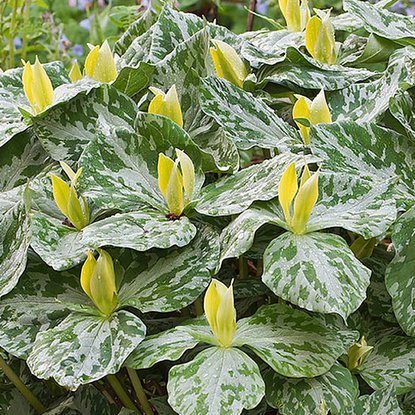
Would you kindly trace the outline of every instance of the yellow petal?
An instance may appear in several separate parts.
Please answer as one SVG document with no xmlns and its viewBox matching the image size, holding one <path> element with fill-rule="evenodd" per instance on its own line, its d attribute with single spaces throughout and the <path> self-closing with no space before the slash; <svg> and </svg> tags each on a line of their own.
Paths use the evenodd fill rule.
<svg viewBox="0 0 415 415">
<path fill-rule="evenodd" d="M 92 297 L 90 287 L 90 281 L 92 277 L 96 264 L 96 260 L 92 252 L 88 251 L 88 255 L 86 260 L 83 265 L 81 271 L 81 276 L 80 278 L 81 286 L 84 292 L 92 299 Z"/>
<path fill-rule="evenodd" d="M 63 214 L 64 216 L 68 218 L 68 203 L 70 191 L 69 185 L 64 181 L 60 178 L 51 173 L 52 188 L 54 200 L 57 205 L 59 209 Z"/>
<path fill-rule="evenodd" d="M 216 323 L 217 329 L 216 327 L 217 332 L 216 335 L 219 342 L 223 347 L 228 347 L 232 345 L 233 338 L 236 330 L 236 312 L 234 306 L 233 286 L 231 285 L 228 289 L 227 287 L 225 292 L 222 296 L 217 312 Z"/>
<path fill-rule="evenodd" d="M 43 111 L 45 108 L 53 103 L 53 99 L 54 97 L 52 84 L 45 70 L 39 61 L 38 57 L 36 57 L 36 61 L 32 68 L 33 74 L 32 95 L 33 93 L 35 104 L 35 110 L 37 113 Z"/>
<path fill-rule="evenodd" d="M 301 234 L 305 232 L 307 223 L 318 198 L 318 184 L 319 172 L 316 172 L 305 182 L 299 190 L 294 202 L 294 212 L 292 220 L 292 231 L 297 234 Z"/>
<path fill-rule="evenodd" d="M 178 161 L 176 161 L 172 169 L 167 187 L 165 199 L 169 209 L 169 213 L 179 216 L 181 215 L 185 207 L 184 202 L 183 181 L 182 176 L 179 170 Z"/>
<path fill-rule="evenodd" d="M 315 125 L 322 123 L 331 123 L 332 121 L 330 111 L 325 98 L 324 90 L 321 90 L 319 94 L 315 98 L 312 102 L 310 110 L 310 119 L 312 124 Z"/>
<path fill-rule="evenodd" d="M 90 281 L 91 296 L 95 304 L 102 313 L 106 315 L 110 315 L 117 305 L 117 297 L 114 265 L 111 257 L 105 250 L 99 249 L 99 257 L 96 263 L 95 269 Z"/>
<path fill-rule="evenodd" d="M 289 224 L 291 220 L 291 214 L 290 210 L 291 204 L 297 192 L 298 188 L 297 180 L 297 176 L 294 162 L 287 167 L 282 176 L 279 184 L 278 191 L 279 202 L 284 213 L 285 220 Z"/>
<path fill-rule="evenodd" d="M 32 108 L 34 107 L 34 103 L 35 103 L 33 94 L 32 90 L 33 86 L 33 74 L 32 67 L 30 63 L 31 62 L 26 62 L 24 66 L 23 74 L 22 77 L 22 81 L 25 94 Z"/>
<path fill-rule="evenodd" d="M 239 87 L 243 87 L 243 82 L 248 75 L 248 71 L 246 65 L 238 55 L 233 47 L 222 41 L 216 39 L 211 41 L 215 46 L 210 48 L 210 53 L 217 75 L 231 82 Z"/>
<path fill-rule="evenodd" d="M 359 367 L 363 362 L 365 358 L 370 352 L 373 348 L 373 346 L 368 346 L 364 336 L 362 336 L 361 341 L 357 343 L 351 347 L 350 347 L 348 351 L 347 366 L 349 370 L 353 370 Z"/>
<path fill-rule="evenodd" d="M 301 24 L 301 31 L 303 31 L 305 29 L 308 22 L 310 18 L 310 10 L 308 4 L 308 0 L 301 0 L 300 12 L 301 20 L 300 18 Z"/>
<path fill-rule="evenodd" d="M 318 54 L 316 51 L 316 46 L 320 31 L 322 26 L 322 22 L 318 16 L 313 16 L 308 22 L 306 27 L 305 36 L 305 42 L 307 50 L 314 59 L 318 60 Z"/>
<path fill-rule="evenodd" d="M 221 299 L 217 287 L 218 280 L 213 279 L 209 286 L 205 294 L 204 301 L 204 309 L 206 317 L 211 329 L 214 334 L 216 333 L 216 321 L 217 311 L 219 307 Z"/>
<path fill-rule="evenodd" d="M 294 120 L 299 119 L 304 119 L 310 121 L 310 107 L 312 103 L 308 98 L 301 96 L 296 102 L 293 107 L 292 114 Z M 310 128 L 304 125 L 299 122 L 295 121 L 299 129 L 305 145 L 309 145 L 309 132 Z"/>
<path fill-rule="evenodd" d="M 156 95 L 149 104 L 148 112 L 165 116 L 175 122 L 181 127 L 183 126 L 183 120 L 181 108 L 176 89 L 175 84 L 168 90 L 167 94 L 157 88 L 153 87 L 148 88 Z"/>
<path fill-rule="evenodd" d="M 94 74 L 99 54 L 99 46 L 96 46 L 91 49 L 86 58 L 85 62 L 84 71 L 87 76 L 91 78 L 94 78 Z"/>
<path fill-rule="evenodd" d="M 301 189 L 311 176 L 310 169 L 309 171 L 308 165 L 304 165 L 306 166 L 304 167 L 300 182 L 300 189 Z"/>
<path fill-rule="evenodd" d="M 174 161 L 170 158 L 159 152 L 158 165 L 158 185 L 161 192 L 164 198 L 166 199 L 167 191 L 171 173 L 174 165 Z"/>
<path fill-rule="evenodd" d="M 77 230 L 81 230 L 88 224 L 84 215 L 81 204 L 76 193 L 74 186 L 72 185 L 70 188 L 67 210 L 68 212 L 68 218 L 73 225 L 74 225 Z"/>
<path fill-rule="evenodd" d="M 301 22 L 300 7 L 299 0 L 288 0 L 287 3 L 285 11 L 285 16 L 284 14 L 287 24 L 287 26 L 288 30 L 293 31 L 300 31 L 302 30 L 301 26 Z"/>
<path fill-rule="evenodd" d="M 187 154 L 179 149 L 176 149 L 176 153 L 179 161 L 182 174 L 183 181 L 183 185 L 185 192 L 185 205 L 187 205 L 191 200 L 194 191 L 195 181 L 195 171 L 193 162 Z"/>
<path fill-rule="evenodd" d="M 62 161 L 60 163 L 61 168 L 64 170 L 68 177 L 71 181 L 73 180 L 75 176 L 75 172 L 73 170 L 66 162 Z"/>
<path fill-rule="evenodd" d="M 76 82 L 82 79 L 82 77 L 83 77 L 78 63 L 77 60 L 75 60 L 72 65 L 69 74 L 69 78 L 70 78 L 72 82 Z"/>
</svg>

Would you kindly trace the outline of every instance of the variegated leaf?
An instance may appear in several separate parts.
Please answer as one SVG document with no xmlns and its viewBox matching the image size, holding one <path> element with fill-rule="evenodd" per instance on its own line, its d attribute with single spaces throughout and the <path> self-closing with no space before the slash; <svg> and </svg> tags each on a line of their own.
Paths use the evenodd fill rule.
<svg viewBox="0 0 415 415">
<path fill-rule="evenodd" d="M 345 319 L 359 307 L 366 297 L 366 290 L 370 281 L 370 270 L 357 260 L 345 241 L 338 235 L 326 233 L 314 233 L 297 235 L 287 232 L 272 241 L 264 253 L 264 272 L 262 278 L 265 284 L 278 296 L 294 304 L 311 311 L 325 313 L 337 313 Z"/>
<path fill-rule="evenodd" d="M 388 39 L 396 40 L 403 44 L 408 44 L 415 45 L 415 21 L 409 16 L 404 16 L 400 14 L 394 13 L 384 8 L 377 7 L 369 3 L 357 0 L 344 0 L 344 9 L 352 15 L 360 20 L 365 28 L 369 33 L 373 33 Z"/>
<path fill-rule="evenodd" d="M 39 333 L 32 350 L 27 360 L 27 364 L 34 375 L 42 379 L 54 378 L 59 384 L 71 390 L 77 389 L 80 385 L 93 382 L 109 374 L 113 374 L 119 371 L 122 365 L 128 356 L 143 339 L 145 335 L 145 326 L 138 317 L 126 311 L 119 311 L 114 313 L 108 318 L 98 315 L 75 313 L 71 314 L 57 326 L 46 331 Z"/>
<path fill-rule="evenodd" d="M 209 77 L 202 80 L 200 95 L 202 110 L 216 121 L 234 141 L 239 149 L 246 150 L 255 146 L 263 148 L 276 148 L 280 151 L 285 151 L 292 146 L 301 142 L 298 132 L 291 126 L 277 116 L 275 112 L 262 101 L 251 94 L 235 86 L 226 80 L 215 77 Z"/>
<path fill-rule="evenodd" d="M 353 84 L 345 88 L 330 94 L 328 101 L 332 116 L 334 121 L 353 120 L 360 123 L 375 121 L 388 109 L 390 99 L 398 93 L 407 89 L 415 85 L 415 76 L 413 71 L 413 67 L 415 63 L 415 49 L 407 47 L 403 49 L 398 50 L 391 55 L 388 67 L 380 78 L 368 82 Z"/>
<path fill-rule="evenodd" d="M 389 386 L 368 395 L 362 396 L 354 402 L 354 405 L 344 408 L 340 415 L 403 415 L 403 413 L 399 406 L 394 390 Z"/>
<path fill-rule="evenodd" d="M 223 348 L 213 347 L 199 353 L 191 362 L 175 366 L 170 370 L 167 388 L 169 397 L 168 402 L 179 415 L 192 415 L 196 414 L 215 415 L 233 414 L 238 415 L 245 409 L 251 409 L 257 406 L 264 396 L 265 386 L 256 363 L 250 357 L 240 350 L 233 348 Z"/>
<path fill-rule="evenodd" d="M 44 167 L 48 159 L 48 156 L 36 136 L 29 131 L 15 136 L 14 140 L 6 144 L 1 148 L 0 157 L 0 191 L 3 192 L 10 190 L 15 187 L 26 184 L 27 180 L 39 173 Z"/>
<path fill-rule="evenodd" d="M 31 350 L 37 334 L 43 331 L 55 326 L 68 315 L 67 304 L 85 304 L 85 296 L 79 293 L 79 276 L 68 272 L 56 273 L 38 259 L 32 256 L 26 270 L 23 274 L 19 283 L 13 291 L 1 299 L 0 304 L 0 347 L 4 349 L 11 354 L 20 358 L 26 359 Z"/>
<path fill-rule="evenodd" d="M 415 160 L 415 144 L 408 140 L 407 137 L 388 129 L 369 123 L 358 124 L 354 122 L 341 122 L 331 124 L 321 125 L 311 128 L 311 146 L 314 154 L 323 160 L 324 167 L 326 171 L 350 173 L 352 175 L 359 175 L 363 178 L 375 181 L 388 181 L 393 177 L 399 177 L 400 181 L 395 189 L 401 193 L 400 198 L 404 200 L 415 195 L 415 176 L 414 172 Z"/>
<path fill-rule="evenodd" d="M 18 108 L 21 107 L 30 110 L 30 105 L 23 91 L 22 78 L 23 68 L 12 69 L 0 74 L 0 147 L 10 140 L 13 136 L 28 129 L 30 121 L 24 119 Z M 59 85 L 70 82 L 69 81 L 66 71 L 61 63 L 57 62 L 52 62 L 44 66 L 55 88 Z"/>
<path fill-rule="evenodd" d="M 290 153 L 286 153 L 277 156 L 260 164 L 254 165 L 244 169 L 231 176 L 223 178 L 203 188 L 200 195 L 200 200 L 195 209 L 200 213 L 212 216 L 225 216 L 240 213 L 249 207 L 254 201 L 261 200 L 269 200 L 275 198 L 277 195 L 278 184 L 282 174 L 291 162 L 295 162 L 297 167 L 300 168 L 306 164 L 317 160 L 315 159 Z"/>
<path fill-rule="evenodd" d="M 169 312 L 181 309 L 195 301 L 209 284 L 212 270 L 216 268 L 219 255 L 219 238 L 217 232 L 209 226 L 199 226 L 198 234 L 188 247 L 174 249 L 164 255 L 142 254 L 133 261 L 129 263 L 125 270 L 124 281 L 119 293 L 119 301 L 121 305 L 134 307 L 143 312 L 157 311 L 162 312 Z"/>
<path fill-rule="evenodd" d="M 288 377 L 313 377 L 321 375 L 328 371 L 334 364 L 337 358 L 345 352 L 357 339 L 358 333 L 345 328 L 331 327 L 304 312 L 282 304 L 275 304 L 267 306 L 263 306 L 252 316 L 238 321 L 236 334 L 233 343 L 233 347 L 246 346 L 250 349 L 269 365 L 275 372 Z"/>
<path fill-rule="evenodd" d="M 315 378 L 289 379 L 283 377 L 272 371 L 268 371 L 265 376 L 267 402 L 273 407 L 277 409 L 281 415 L 311 415 L 320 413 L 324 413 L 329 410 L 332 415 L 340 414 L 344 408 L 353 405 L 358 395 L 359 391 L 349 370 L 337 363 L 328 371 L 328 372 Z"/>
<path fill-rule="evenodd" d="M 415 283 L 415 207 L 412 207 L 410 210 L 400 217 L 395 225 L 392 236 L 393 245 L 395 249 L 395 257 L 389 265 L 387 269 L 385 282 L 388 291 L 392 299 L 393 310 L 400 325 L 407 334 L 411 336 L 415 336 L 415 309 L 413 288 Z"/>
<path fill-rule="evenodd" d="M 415 139 L 415 117 L 412 111 L 415 105 L 412 95 L 405 91 L 401 93 L 390 99 L 389 108 L 392 115 L 403 127 L 405 132 L 411 139 Z"/>
<path fill-rule="evenodd" d="M 31 238 L 30 223 L 30 215 L 27 207 L 23 199 L 23 189 L 15 188 L 8 192 L 0 193 L 0 290 L 0 297 L 10 292 L 16 285 L 26 266 L 26 258 Z"/>
<path fill-rule="evenodd" d="M 38 116 L 33 118 L 34 128 L 45 149 L 56 160 L 77 160 L 85 147 L 94 137 L 98 118 L 104 119 L 113 126 L 126 126 L 133 125 L 138 108 L 133 101 L 113 87 L 94 83 L 90 89 L 77 91 Z"/>
<path fill-rule="evenodd" d="M 289 87 L 295 87 L 331 91 L 340 90 L 356 83 L 366 80 L 376 74 L 365 69 L 345 67 L 338 64 L 332 65 L 321 63 L 306 55 L 294 47 L 288 47 L 286 51 L 286 59 L 282 62 L 272 66 L 265 66 L 257 72 L 254 81 L 257 88 L 263 88 L 269 83 L 283 85 Z"/>
<path fill-rule="evenodd" d="M 358 369 L 360 374 L 363 378 L 373 389 L 378 390 L 391 384 L 395 389 L 397 394 L 402 394 L 410 391 L 415 390 L 415 339 L 409 337 L 393 335 L 386 335 L 379 339 L 374 345 L 374 347 L 363 363 Z"/>
</svg>

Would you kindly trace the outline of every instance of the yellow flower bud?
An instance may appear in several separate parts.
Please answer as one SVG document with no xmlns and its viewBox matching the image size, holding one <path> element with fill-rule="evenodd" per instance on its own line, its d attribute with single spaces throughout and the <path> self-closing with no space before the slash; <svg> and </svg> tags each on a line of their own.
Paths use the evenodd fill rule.
<svg viewBox="0 0 415 415">
<path fill-rule="evenodd" d="M 82 77 L 83 77 L 78 63 L 77 60 L 75 60 L 72 65 L 69 74 L 69 78 L 70 78 L 72 82 L 76 82 L 82 79 Z"/>
<path fill-rule="evenodd" d="M 195 181 L 195 172 L 193 162 L 183 151 L 176 149 L 177 160 L 175 161 L 161 153 L 159 154 L 158 167 L 158 182 L 159 188 L 167 204 L 170 214 L 179 217 L 188 203 L 190 203 L 194 191 Z"/>
<path fill-rule="evenodd" d="M 96 46 L 88 45 L 91 49 L 89 53 L 86 58 L 84 71 L 87 76 L 100 82 L 107 83 L 111 82 L 115 80 L 117 76 L 117 71 L 114 58 L 111 50 L 107 41 L 106 41 L 100 46 Z"/>
<path fill-rule="evenodd" d="M 25 63 L 22 77 L 22 81 L 25 94 L 33 110 L 34 114 L 40 113 L 47 107 L 53 103 L 54 96 L 52 84 L 45 70 L 39 61 L 38 57 L 36 57 L 35 64 L 31 65 L 29 61 Z"/>
<path fill-rule="evenodd" d="M 361 260 L 367 258 L 369 258 L 372 254 L 377 242 L 376 238 L 371 238 L 367 240 L 365 239 L 361 236 L 360 236 L 351 244 L 350 248 L 357 258 Z"/>
<path fill-rule="evenodd" d="M 292 232 L 296 234 L 305 234 L 308 221 L 318 198 L 318 181 L 319 173 L 311 174 L 307 165 L 304 168 L 299 187 L 297 185 L 297 176 L 293 162 L 285 171 L 281 178 L 278 190 L 279 201 L 284 214 L 285 220 Z"/>
<path fill-rule="evenodd" d="M 306 47 L 313 58 L 322 63 L 325 63 L 331 65 L 335 63 L 336 59 L 336 48 L 334 30 L 333 26 L 330 20 L 330 11 L 326 12 L 315 9 L 316 15 L 309 20 L 306 27 L 305 38 Z"/>
<path fill-rule="evenodd" d="M 61 166 L 67 174 L 71 181 L 71 187 L 65 181 L 53 174 L 51 176 L 53 195 L 56 204 L 61 212 L 78 231 L 79 231 L 89 224 L 90 218 L 89 210 L 87 202 L 82 196 L 78 197 L 76 190 L 76 184 L 79 177 L 82 172 L 82 168 L 75 173 L 66 163 L 61 162 Z"/>
<path fill-rule="evenodd" d="M 183 127 L 183 120 L 181 108 L 176 89 L 175 84 L 165 93 L 160 89 L 153 87 L 149 87 L 150 91 L 156 96 L 152 100 L 149 105 L 148 112 L 150 113 L 162 115 L 170 119 L 175 122 L 181 127 Z"/>
<path fill-rule="evenodd" d="M 288 30 L 295 32 L 299 32 L 304 30 L 310 18 L 310 13 L 308 5 L 308 0 L 279 0 L 279 6 L 284 17 L 286 21 Z"/>
<path fill-rule="evenodd" d="M 310 126 L 322 123 L 331 123 L 332 121 L 330 111 L 325 98 L 324 90 L 321 90 L 319 94 L 312 101 L 306 97 L 300 96 L 293 107 L 292 115 L 299 129 L 305 145 L 308 145 L 310 142 L 309 138 Z"/>
<path fill-rule="evenodd" d="M 82 268 L 80 281 L 83 290 L 91 299 L 97 307 L 104 315 L 108 316 L 114 311 L 118 304 L 118 300 L 116 286 L 114 265 L 111 256 L 105 251 L 99 248 L 99 258 L 96 260 L 91 252 L 88 252 L 88 256 Z"/>
<path fill-rule="evenodd" d="M 233 286 L 231 282 L 230 287 L 226 287 L 223 283 L 215 279 L 213 279 L 205 294 L 204 303 L 204 308 L 207 320 L 214 335 L 220 345 L 226 348 L 231 346 L 236 330 L 236 312 L 234 306 Z"/>
<path fill-rule="evenodd" d="M 227 80 L 237 86 L 242 88 L 244 81 L 248 74 L 247 66 L 238 55 L 234 48 L 223 41 L 217 40 L 211 40 L 214 46 L 210 48 L 210 53 L 216 72 L 218 76 Z"/>
<path fill-rule="evenodd" d="M 373 346 L 368 346 L 364 336 L 362 336 L 361 341 L 349 348 L 347 358 L 347 366 L 349 370 L 353 370 L 359 367 L 363 362 L 365 358 L 368 354 L 373 348 Z"/>
</svg>

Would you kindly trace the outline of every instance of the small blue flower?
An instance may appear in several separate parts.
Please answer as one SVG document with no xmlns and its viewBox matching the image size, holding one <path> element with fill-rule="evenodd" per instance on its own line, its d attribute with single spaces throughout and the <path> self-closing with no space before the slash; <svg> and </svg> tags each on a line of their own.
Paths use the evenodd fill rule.
<svg viewBox="0 0 415 415">
<path fill-rule="evenodd" d="M 79 44 L 75 44 L 72 49 L 72 53 L 76 56 L 83 56 L 84 52 L 84 50 L 83 46 Z"/>
<path fill-rule="evenodd" d="M 13 42 L 14 44 L 15 49 L 21 49 L 22 45 L 22 41 L 19 37 L 15 37 Z"/>
<path fill-rule="evenodd" d="M 269 1 L 267 0 L 259 0 L 258 2 L 257 0 L 256 11 L 256 12 L 260 14 L 265 15 L 269 6 Z"/>
<path fill-rule="evenodd" d="M 89 19 L 87 19 L 89 18 L 85 19 L 80 22 L 80 26 L 84 29 L 90 31 L 90 27 L 91 23 Z"/>
</svg>

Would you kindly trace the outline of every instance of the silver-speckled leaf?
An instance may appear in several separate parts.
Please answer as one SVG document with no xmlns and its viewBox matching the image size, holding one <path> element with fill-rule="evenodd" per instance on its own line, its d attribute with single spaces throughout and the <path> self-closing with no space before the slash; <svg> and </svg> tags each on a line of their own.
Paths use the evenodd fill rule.
<svg viewBox="0 0 415 415">
<path fill-rule="evenodd" d="M 216 231 L 208 226 L 199 226 L 197 236 L 187 247 L 173 249 L 163 255 L 159 254 L 143 253 L 125 267 L 124 281 L 119 293 L 119 301 L 122 306 L 133 306 L 143 312 L 155 311 L 160 312 L 169 312 L 181 309 L 195 301 L 200 296 L 211 280 L 211 273 L 216 268 L 219 255 L 219 237 Z"/>
<path fill-rule="evenodd" d="M 266 385 L 266 398 L 269 405 L 277 409 L 281 415 L 309 415 L 321 413 L 325 413 L 323 409 L 330 410 L 332 415 L 336 415 L 340 414 L 343 408 L 353 405 L 358 396 L 359 391 L 349 370 L 338 363 L 336 363 L 328 372 L 315 378 L 291 379 L 285 378 L 270 370 L 266 374 L 264 378 Z"/>
<path fill-rule="evenodd" d="M 248 78 L 253 80 L 257 88 L 263 88 L 269 83 L 281 85 L 288 87 L 296 87 L 319 90 L 333 91 L 345 88 L 351 85 L 368 79 L 376 74 L 366 69 L 345 67 L 338 64 L 332 65 L 321 63 L 317 61 L 293 47 L 288 47 L 286 51 L 286 59 L 282 62 L 275 65 L 262 67 L 255 75 L 256 79 Z"/>
<path fill-rule="evenodd" d="M 15 289 L 0 301 L 0 347 L 4 349 L 11 354 L 20 358 L 26 359 L 39 332 L 55 326 L 68 315 L 67 304 L 85 304 L 85 295 L 80 294 L 79 285 L 79 273 L 58 273 L 53 271 L 37 258 L 32 256 L 24 273 Z"/>
<path fill-rule="evenodd" d="M 354 405 L 344 408 L 340 415 L 403 415 L 403 413 L 396 398 L 396 395 L 392 387 L 388 386 L 369 395 L 362 396 L 354 402 Z"/>
<path fill-rule="evenodd" d="M 48 156 L 36 136 L 29 131 L 16 135 L 14 140 L 2 146 L 0 154 L 0 191 L 3 192 L 10 190 L 15 187 L 26 184 L 28 179 L 41 172 L 48 160 Z"/>
<path fill-rule="evenodd" d="M 196 414 L 213 415 L 223 415 L 228 414 L 239 415 L 243 409 L 251 409 L 257 406 L 263 398 L 265 391 L 265 386 L 257 364 L 246 354 L 240 350 L 233 348 L 221 348 L 213 347 L 199 353 L 191 362 L 175 366 L 170 370 L 167 388 L 169 397 L 168 402 L 179 415 L 192 415 Z"/>
<path fill-rule="evenodd" d="M 415 116 L 413 112 L 413 109 L 415 105 L 413 97 L 408 92 L 404 91 L 390 99 L 389 110 L 394 118 L 399 121 L 406 133 L 411 139 L 415 139 Z"/>
<path fill-rule="evenodd" d="M 298 133 L 294 128 L 277 116 L 274 111 L 258 98 L 223 79 L 215 77 L 209 77 L 202 80 L 200 91 L 200 99 L 202 110 L 219 124 L 234 141 L 237 147 L 244 150 L 257 146 L 263 148 L 276 148 L 280 151 L 284 151 L 296 144 L 300 144 L 301 140 Z"/>
<path fill-rule="evenodd" d="M 303 165 L 317 160 L 308 156 L 297 155 L 290 153 L 286 153 L 274 157 L 259 164 L 251 166 L 242 170 L 231 176 L 225 177 L 203 188 L 200 195 L 200 200 L 195 209 L 200 213 L 212 216 L 225 216 L 240 213 L 249 207 L 254 201 L 261 200 L 269 200 L 277 197 L 277 191 L 279 182 L 282 174 L 291 162 L 296 162 L 296 167 L 301 168 Z"/>
<path fill-rule="evenodd" d="M 34 375 L 42 379 L 54 378 L 59 384 L 71 390 L 77 389 L 80 385 L 93 382 L 109 374 L 113 374 L 119 371 L 126 358 L 144 338 L 146 329 L 141 320 L 133 314 L 126 311 L 119 311 L 114 313 L 108 318 L 99 315 L 76 313 L 71 314 L 57 326 L 46 331 L 39 333 L 32 350 L 27 360 L 27 364 Z"/>
<path fill-rule="evenodd" d="M 392 298 L 392 302 L 393 308 L 396 318 L 403 329 L 408 335 L 415 336 L 415 306 L 412 292 L 415 282 L 415 207 L 414 207 L 400 217 L 395 225 L 392 236 L 393 245 L 395 249 L 395 257 L 389 265 L 387 269 L 385 280 L 388 292 Z"/>
<path fill-rule="evenodd" d="M 358 261 L 343 238 L 335 234 L 323 233 L 314 233 L 297 235 L 287 232 L 272 241 L 264 252 L 264 271 L 261 279 L 276 295 L 294 304 L 311 311 L 323 313 L 337 313 L 346 319 L 350 314 L 357 310 L 366 297 L 366 290 L 369 284 L 371 271 Z"/>
<path fill-rule="evenodd" d="M 404 200 L 415 196 L 415 144 L 406 137 L 392 130 L 368 123 L 358 124 L 354 122 L 341 122 L 331 124 L 321 125 L 311 128 L 311 145 L 313 153 L 323 160 L 324 169 L 335 173 L 344 172 L 374 181 L 388 181 L 395 176 L 401 178 L 394 190 L 401 193 L 400 198 Z"/>
<path fill-rule="evenodd" d="M 114 126 L 124 126 L 133 125 L 138 108 L 132 100 L 111 86 L 94 83 L 86 90 L 86 86 L 76 89 L 63 100 L 38 116 L 33 118 L 34 128 L 45 149 L 56 160 L 77 160 L 85 147 L 94 137 L 98 118 L 103 118 L 110 124 Z M 85 80 L 70 85 L 73 89 L 79 84 L 91 81 Z M 68 85 L 61 88 L 67 89 Z"/>
<path fill-rule="evenodd" d="M 415 22 L 413 18 L 409 16 L 405 16 L 397 13 L 392 12 L 384 8 L 373 5 L 369 3 L 357 0 L 344 0 L 344 10 L 360 20 L 365 28 L 370 33 L 374 33 L 385 38 L 399 41 L 399 43 L 415 45 Z"/>
<path fill-rule="evenodd" d="M 363 363 L 358 369 L 360 374 L 363 378 L 373 389 L 378 390 L 391 384 L 395 389 L 397 394 L 402 394 L 411 391 L 415 389 L 415 339 L 409 337 L 394 335 L 385 335 L 374 344 L 374 347 Z"/>
<path fill-rule="evenodd" d="M 11 291 L 16 285 L 26 266 L 26 258 L 31 238 L 30 223 L 30 215 L 27 207 L 23 199 L 24 190 L 21 188 L 16 188 L 6 192 L 0 193 L 0 297 Z"/>
<path fill-rule="evenodd" d="M 415 62 L 415 49 L 411 47 L 409 47 L 395 51 L 390 57 L 388 67 L 380 78 L 368 82 L 353 84 L 329 95 L 328 102 L 333 119 L 337 121 L 346 120 L 354 120 L 358 123 L 376 121 L 378 117 L 388 109 L 390 98 L 394 97 L 398 92 L 406 90 L 415 85 L 415 75 L 413 69 Z"/>
<path fill-rule="evenodd" d="M 332 327 L 302 311 L 283 304 L 274 304 L 267 306 L 263 306 L 252 316 L 238 321 L 236 334 L 233 343 L 234 347 L 247 346 L 278 373 L 288 377 L 313 377 L 321 375 L 328 371 L 334 364 L 337 358 L 341 355 L 357 340 L 358 332 L 352 331 L 344 327 Z"/>
<path fill-rule="evenodd" d="M 9 70 L 0 74 L 0 147 L 20 132 L 27 130 L 30 124 L 30 120 L 24 120 L 18 108 L 18 106 L 30 111 L 30 105 L 23 91 L 22 78 L 23 68 L 18 68 Z M 70 82 L 62 63 L 58 62 L 54 62 L 44 65 L 45 69 L 49 76 L 55 89 L 59 85 Z"/>
</svg>

